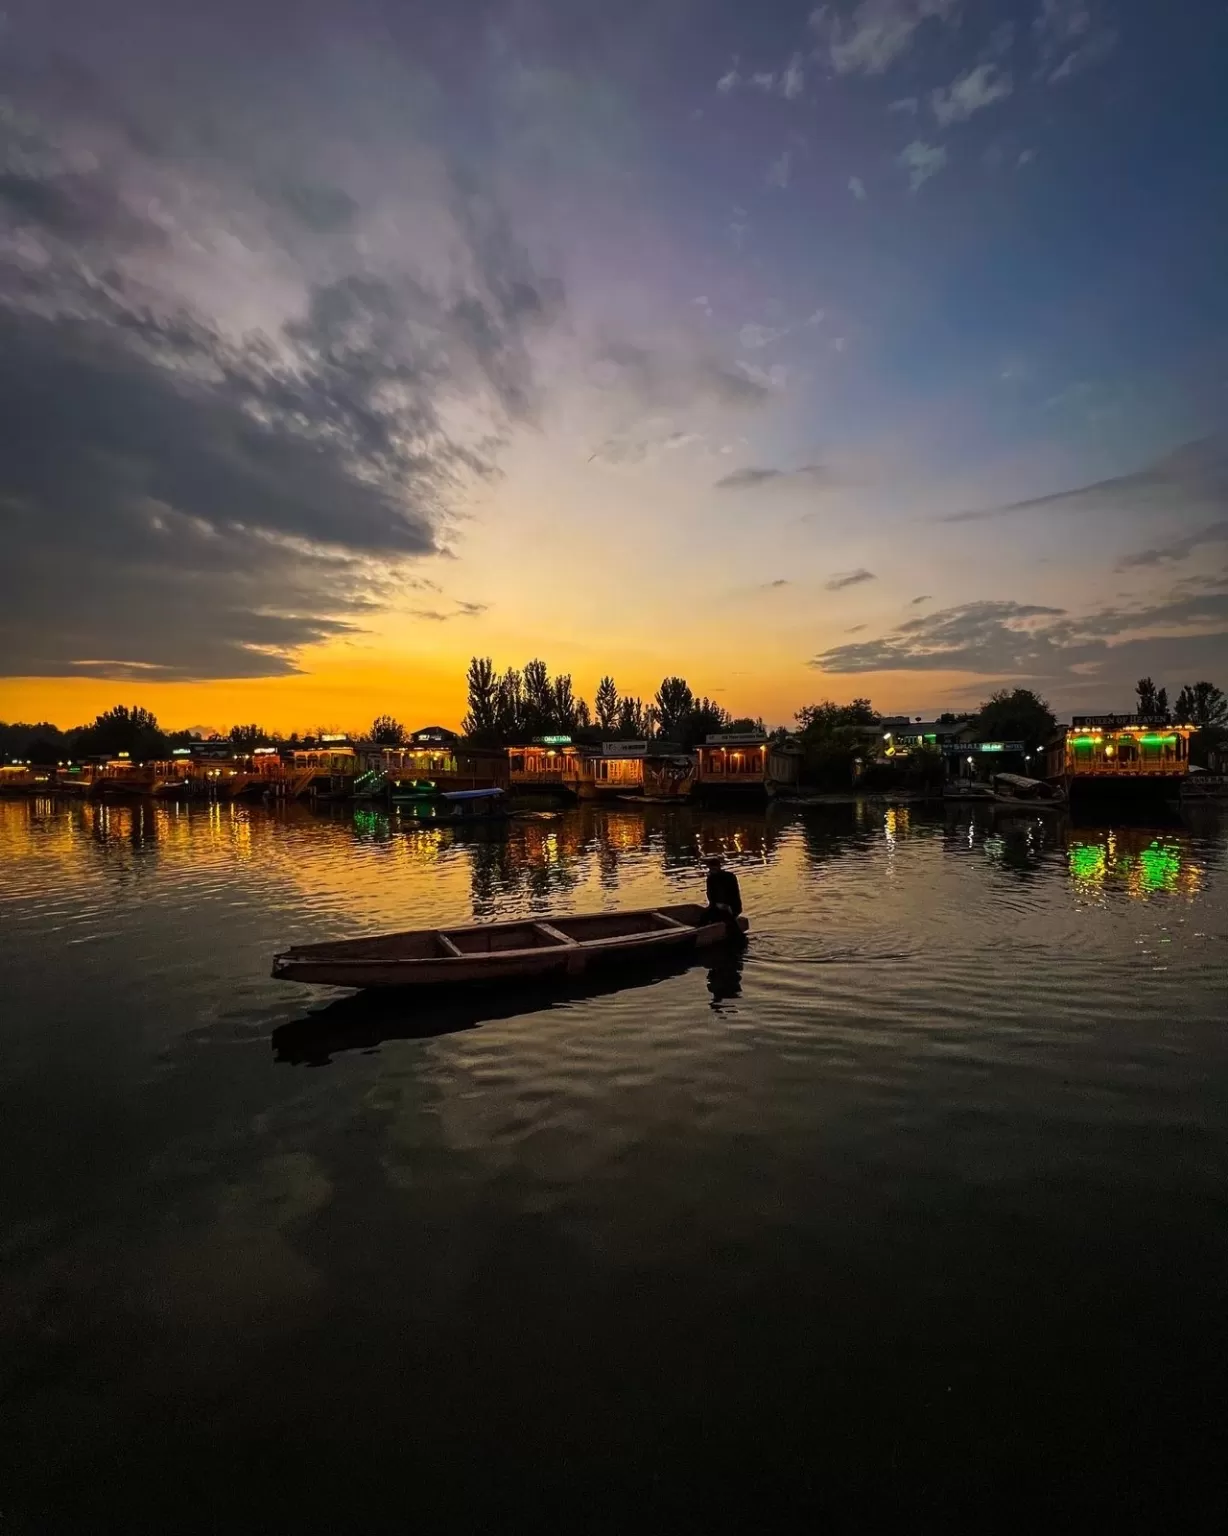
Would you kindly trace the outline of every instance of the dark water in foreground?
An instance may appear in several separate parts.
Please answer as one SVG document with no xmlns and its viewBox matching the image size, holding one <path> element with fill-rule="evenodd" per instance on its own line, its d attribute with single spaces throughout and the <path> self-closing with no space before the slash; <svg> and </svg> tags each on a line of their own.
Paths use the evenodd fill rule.
<svg viewBox="0 0 1228 1536">
<path fill-rule="evenodd" d="M 1228 819 L 1147 832 L 866 806 L 722 816 L 650 808 L 574 812 L 484 835 L 402 830 L 380 815 L 0 803 L 0 1369 L 0 1529 L 509 1528 L 562 1514 L 577 1529 L 679 1527 L 824 1507 L 857 1524 L 890 1505 L 916 1524 L 978 1504 L 996 1524 L 1028 1506 L 1122 1522 L 1187 1517 L 1209 1529 L 1222 1506 L 1228 1312 Z M 754 931 L 744 961 L 517 1014 L 504 999 L 427 1013 L 409 1003 L 360 1009 L 267 978 L 270 955 L 285 942 L 460 919 L 690 899 L 710 848 L 735 858 Z"/>
</svg>

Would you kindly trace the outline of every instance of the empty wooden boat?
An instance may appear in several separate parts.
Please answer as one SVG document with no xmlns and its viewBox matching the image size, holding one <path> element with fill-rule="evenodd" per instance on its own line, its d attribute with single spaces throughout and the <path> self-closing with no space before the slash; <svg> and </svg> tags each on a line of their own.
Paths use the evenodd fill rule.
<svg viewBox="0 0 1228 1536">
<path fill-rule="evenodd" d="M 603 963 L 632 963 L 720 945 L 733 937 L 724 922 L 711 922 L 703 906 L 689 904 L 650 909 L 410 931 L 380 937 L 296 946 L 274 957 L 272 976 L 286 980 L 354 988 L 394 987 L 530 981 L 548 977 L 576 977 Z M 750 926 L 744 916 L 737 921 L 741 933 Z"/>
</svg>

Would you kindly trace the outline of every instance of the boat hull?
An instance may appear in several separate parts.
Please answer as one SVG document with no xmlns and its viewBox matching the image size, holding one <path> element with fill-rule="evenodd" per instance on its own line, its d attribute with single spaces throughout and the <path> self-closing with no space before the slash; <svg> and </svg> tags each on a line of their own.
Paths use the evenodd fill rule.
<svg viewBox="0 0 1228 1536">
<path fill-rule="evenodd" d="M 455 953 L 380 954 L 379 945 L 394 946 L 396 939 L 355 941 L 348 944 L 306 946 L 275 956 L 272 974 L 276 979 L 347 988 L 433 988 L 495 984 L 505 985 L 584 976 L 609 966 L 651 963 L 726 944 L 733 936 L 725 923 L 704 921 L 701 908 L 689 906 L 626 914 L 595 914 L 585 917 L 558 919 L 559 928 L 543 923 L 524 922 L 426 931 L 401 937 L 421 948 L 433 939 L 459 950 Z M 562 929 L 584 929 L 585 924 L 626 927 L 635 920 L 643 920 L 639 931 L 599 935 L 590 939 L 572 938 Z M 745 918 L 737 920 L 740 935 L 750 927 Z"/>
</svg>

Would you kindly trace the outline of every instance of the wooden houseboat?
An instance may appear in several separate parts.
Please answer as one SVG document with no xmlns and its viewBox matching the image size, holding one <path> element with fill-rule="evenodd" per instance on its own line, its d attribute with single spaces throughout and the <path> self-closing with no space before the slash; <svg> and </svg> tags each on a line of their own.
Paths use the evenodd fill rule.
<svg viewBox="0 0 1228 1536">
<path fill-rule="evenodd" d="M 1072 805 L 1092 800 L 1111 801 L 1125 808 L 1141 807 L 1177 798 L 1189 776 L 1189 742 L 1195 727 L 1152 717 L 1107 715 L 1074 717 L 1072 724 L 1052 740 L 1047 749 L 1047 779 L 1061 788 Z"/>
<path fill-rule="evenodd" d="M 731 800 L 743 802 L 769 798 L 780 790 L 795 787 L 799 780 L 803 749 L 794 741 L 772 743 L 763 732 L 711 734 L 696 751 L 695 795 L 700 799 L 710 801 Z"/>
<path fill-rule="evenodd" d="M 578 799 L 583 774 L 581 753 L 569 736 L 547 736 L 532 744 L 506 747 L 509 787 L 513 794 L 538 795 L 566 799 Z"/>
</svg>

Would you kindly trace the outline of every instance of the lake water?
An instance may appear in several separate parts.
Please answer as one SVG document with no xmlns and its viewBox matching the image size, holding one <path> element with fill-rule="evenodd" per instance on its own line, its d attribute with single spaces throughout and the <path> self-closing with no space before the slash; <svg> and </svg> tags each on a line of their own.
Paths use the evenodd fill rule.
<svg viewBox="0 0 1228 1536">
<path fill-rule="evenodd" d="M 499 831 L 415 830 L 375 812 L 0 801 L 0 1366 L 3 1372 L 0 1529 L 505 1528 L 544 1521 L 623 1530 L 827 1511 L 903 1510 L 912 1525 L 964 1509 L 1164 1520 L 1210 1529 L 1222 1507 L 1228 1314 L 1228 820 L 1115 830 L 915 805 L 726 814 L 631 806 L 516 820 Z M 701 854 L 719 849 L 737 868 L 753 930 L 745 956 L 582 999 L 358 1006 L 268 977 L 272 952 L 290 942 L 462 920 L 688 900 L 702 889 Z"/>
</svg>

